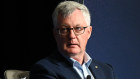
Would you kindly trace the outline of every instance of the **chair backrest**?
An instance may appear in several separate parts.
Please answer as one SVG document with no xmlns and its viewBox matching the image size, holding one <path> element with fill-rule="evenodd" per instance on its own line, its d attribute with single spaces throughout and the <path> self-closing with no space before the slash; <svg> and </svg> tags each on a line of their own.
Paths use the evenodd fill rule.
<svg viewBox="0 0 140 79">
<path fill-rule="evenodd" d="M 29 79 L 29 71 L 21 70 L 6 70 L 4 73 L 4 75 L 5 79 Z"/>
</svg>

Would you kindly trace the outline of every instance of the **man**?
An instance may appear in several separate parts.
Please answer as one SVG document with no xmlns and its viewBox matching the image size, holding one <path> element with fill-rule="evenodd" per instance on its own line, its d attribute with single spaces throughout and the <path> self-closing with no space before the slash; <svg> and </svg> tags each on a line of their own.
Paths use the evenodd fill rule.
<svg viewBox="0 0 140 79">
<path fill-rule="evenodd" d="M 52 16 L 53 17 L 54 31 L 53 29 L 55 39 L 57 43 L 58 52 L 57 50 L 56 52 L 51 55 L 43 59 L 38 62 L 32 67 L 30 75 L 30 79 L 115 79 L 114 76 L 112 68 L 109 65 L 98 62 L 94 60 L 86 53 L 86 47 L 88 40 L 90 37 L 92 32 L 92 28 L 90 25 L 90 14 L 86 6 L 82 4 L 72 1 L 65 1 L 60 3 L 59 3 L 54 12 Z"/>
</svg>

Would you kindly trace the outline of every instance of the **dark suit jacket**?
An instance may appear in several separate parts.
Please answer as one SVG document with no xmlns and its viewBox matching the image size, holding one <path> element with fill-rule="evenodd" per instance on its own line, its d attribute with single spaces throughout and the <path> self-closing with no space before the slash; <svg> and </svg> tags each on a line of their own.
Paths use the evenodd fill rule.
<svg viewBox="0 0 140 79">
<path fill-rule="evenodd" d="M 58 53 L 52 54 L 52 55 L 48 57 L 43 59 L 35 64 L 32 68 L 30 72 L 30 79 L 81 79 L 77 72 L 73 69 L 73 64 L 71 60 L 67 59 L 57 52 Z M 96 61 L 94 59 L 89 67 L 90 70 L 95 78 L 96 79 L 115 79 L 114 76 L 113 70 L 112 70 L 111 66 L 110 66 L 106 64 L 100 63 L 102 62 L 98 62 Z"/>
</svg>

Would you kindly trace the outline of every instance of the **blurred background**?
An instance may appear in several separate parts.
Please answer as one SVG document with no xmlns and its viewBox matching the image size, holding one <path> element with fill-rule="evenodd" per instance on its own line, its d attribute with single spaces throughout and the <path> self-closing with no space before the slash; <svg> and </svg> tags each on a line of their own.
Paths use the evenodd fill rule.
<svg viewBox="0 0 140 79">
<path fill-rule="evenodd" d="M 115 73 L 118 78 L 119 79 L 139 79 L 140 63 L 140 30 L 140 5 L 140 1 L 136 0 L 84 0 L 84 4 L 88 7 L 91 13 L 91 19 L 92 17 L 91 25 L 93 29 L 92 35 L 88 43 L 87 48 L 87 52 L 95 59 L 112 65 Z M 54 39 L 52 35 L 52 22 L 51 15 L 53 11 L 57 4 L 58 3 L 64 0 L 53 0 L 49 1 L 45 0 L 26 0 L 22 1 L 20 0 L 16 0 L 8 1 L 4 0 L 4 28 L 2 25 L 1 34 L 1 39 L 0 68 L 0 77 L 3 77 L 3 72 L 8 69 L 13 69 L 30 70 L 30 68 L 34 63 L 42 58 L 46 57 L 48 55 L 54 50 L 56 49 L 56 44 Z M 78 1 L 83 2 L 80 0 L 75 0 Z"/>
</svg>

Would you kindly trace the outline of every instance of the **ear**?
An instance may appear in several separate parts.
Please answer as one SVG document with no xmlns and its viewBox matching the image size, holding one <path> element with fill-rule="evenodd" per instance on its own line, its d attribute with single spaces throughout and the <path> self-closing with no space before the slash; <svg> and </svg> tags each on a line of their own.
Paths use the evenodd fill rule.
<svg viewBox="0 0 140 79">
<path fill-rule="evenodd" d="M 88 39 L 89 39 L 92 33 L 92 26 L 89 26 L 88 29 Z"/>
</svg>

